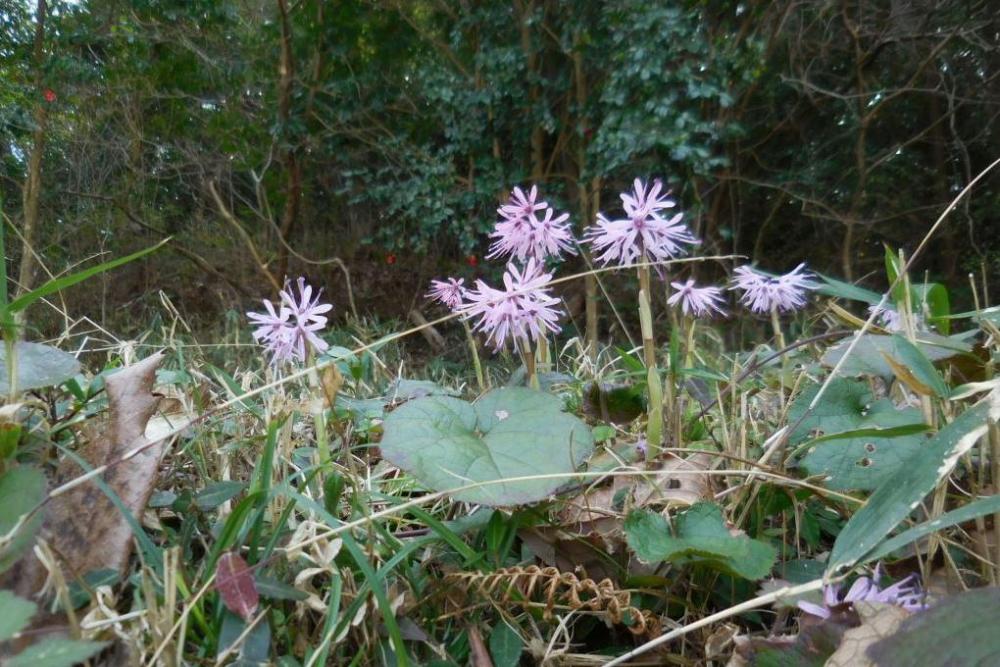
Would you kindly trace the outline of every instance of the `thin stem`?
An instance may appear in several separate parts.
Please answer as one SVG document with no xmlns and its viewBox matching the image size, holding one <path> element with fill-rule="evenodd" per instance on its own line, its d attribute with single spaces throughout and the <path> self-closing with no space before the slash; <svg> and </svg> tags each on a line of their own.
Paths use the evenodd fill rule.
<svg viewBox="0 0 1000 667">
<path fill-rule="evenodd" d="M 535 353 L 530 347 L 530 343 L 526 343 L 522 351 L 522 356 L 526 371 L 526 380 L 529 387 L 536 390 L 540 390 L 540 384 L 537 375 Z"/>
<path fill-rule="evenodd" d="M 775 337 L 777 349 L 782 350 L 786 348 L 786 344 L 781 325 L 777 305 L 771 308 L 771 321 Z"/>
<path fill-rule="evenodd" d="M 321 469 L 328 465 L 332 461 L 329 443 L 329 437 L 324 408 L 314 412 L 314 426 L 319 462 Z M 313 394 L 323 390 L 315 364 L 313 351 L 310 349 L 307 355 L 306 364 L 312 369 L 308 376 L 308 383 Z M 331 410 L 335 409 L 331 406 Z"/>
<path fill-rule="evenodd" d="M 644 360 L 647 371 L 648 404 L 647 409 L 647 458 L 654 461 L 660 454 L 663 437 L 663 390 L 657 366 L 655 342 L 653 333 L 651 309 L 649 297 L 650 293 L 650 272 L 643 256 L 643 264 L 638 267 L 638 274 L 640 286 L 638 300 Z"/>
<path fill-rule="evenodd" d="M 465 332 L 467 341 L 472 358 L 474 366 L 478 388 L 480 393 L 486 392 L 486 384 L 482 365 L 476 341 L 471 329 L 466 321 L 462 319 L 462 324 Z"/>
</svg>

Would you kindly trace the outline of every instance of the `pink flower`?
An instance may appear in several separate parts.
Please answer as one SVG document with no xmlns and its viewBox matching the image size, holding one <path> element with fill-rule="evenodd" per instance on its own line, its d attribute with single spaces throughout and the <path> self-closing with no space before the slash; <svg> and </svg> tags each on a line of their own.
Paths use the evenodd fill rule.
<svg viewBox="0 0 1000 667">
<path fill-rule="evenodd" d="M 841 605 L 851 605 L 857 601 L 876 602 L 894 605 L 912 612 L 926 609 L 924 595 L 915 581 L 916 577 L 911 575 L 896 583 L 883 589 L 878 586 L 881 579 L 881 570 L 879 564 L 875 569 L 872 578 L 859 577 L 845 595 L 841 596 L 839 584 L 825 585 L 823 605 L 819 605 L 805 601 L 798 601 L 798 607 L 810 615 L 825 619 L 830 617 L 835 608 Z"/>
<path fill-rule="evenodd" d="M 247 312 L 248 318 L 258 326 L 253 333 L 255 340 L 264 345 L 267 352 L 271 354 L 273 364 L 295 360 L 305 361 L 308 345 L 321 354 L 329 345 L 316 334 L 326 326 L 327 318 L 322 314 L 332 310 L 332 304 L 319 304 L 320 296 L 319 291 L 313 299 L 313 289 L 300 277 L 297 281 L 298 293 L 296 294 L 288 283 L 279 293 L 281 305 L 276 309 L 269 300 L 264 300 L 265 313 Z"/>
<path fill-rule="evenodd" d="M 568 224 L 569 214 L 565 213 L 553 218 L 554 212 L 551 208 L 546 210 L 543 218 L 539 219 L 533 213 L 530 218 L 531 230 L 530 255 L 540 261 L 550 256 L 559 258 L 563 252 L 576 255 L 576 251 L 573 246 L 575 240 Z"/>
<path fill-rule="evenodd" d="M 428 297 L 445 305 L 454 311 L 462 305 L 466 290 L 463 285 L 464 279 L 447 278 L 445 281 L 432 280 L 431 289 L 427 294 Z"/>
<path fill-rule="evenodd" d="M 546 332 L 559 333 L 558 319 L 562 313 L 554 307 L 560 302 L 549 294 L 549 285 L 553 274 L 543 272 L 541 266 L 534 258 L 530 258 L 522 271 L 512 263 L 507 265 L 507 270 L 504 275 L 504 290 L 497 290 L 481 280 L 476 280 L 476 288 L 466 292 L 466 301 L 457 309 L 468 319 L 478 318 L 473 329 L 487 333 L 487 343 L 499 351 L 510 340 L 515 350 L 519 350 L 533 340 L 537 340 Z"/>
<path fill-rule="evenodd" d="M 558 257 L 564 252 L 575 254 L 573 247 L 574 240 L 568 222 L 569 214 L 564 214 L 554 217 L 555 213 L 545 201 L 537 201 L 537 186 L 533 186 L 527 196 L 520 188 L 515 187 L 509 202 L 499 208 L 498 212 L 503 219 L 496 224 L 491 236 L 494 240 L 491 245 L 488 258 L 507 256 L 523 261 L 531 257 L 541 261 L 549 256 Z M 543 217 L 539 218 L 537 212 L 544 211 Z"/>
<path fill-rule="evenodd" d="M 896 309 L 887 306 L 880 309 L 876 303 L 875 305 L 870 305 L 867 311 L 870 314 L 875 313 L 881 327 L 887 331 L 895 333 L 903 330 L 903 324 L 901 315 Z M 912 316 L 913 322 L 916 328 L 922 330 L 927 330 L 922 318 L 915 312 Z"/>
<path fill-rule="evenodd" d="M 675 306 L 679 304 L 684 314 L 692 314 L 698 317 L 710 316 L 713 311 L 720 314 L 726 314 L 721 305 L 724 301 L 721 289 L 713 286 L 707 287 L 696 287 L 693 279 L 688 279 L 685 283 L 671 282 L 671 286 L 676 290 L 667 300 L 669 305 Z"/>
<path fill-rule="evenodd" d="M 768 313 L 775 309 L 784 312 L 791 312 L 802 308 L 806 303 L 806 292 L 818 286 L 811 281 L 811 277 L 805 270 L 805 264 L 800 264 L 792 272 L 774 277 L 755 271 L 750 265 L 736 268 L 732 288 L 744 291 L 738 300 L 756 313 Z"/>
<path fill-rule="evenodd" d="M 585 238 L 593 247 L 597 260 L 603 264 L 615 263 L 628 267 L 644 257 L 656 261 L 664 261 L 682 255 L 687 249 L 683 246 L 701 243 L 682 222 L 683 213 L 679 213 L 667 219 L 659 212 L 677 205 L 664 194 L 661 198 L 662 183 L 657 179 L 648 190 L 640 179 L 635 179 L 632 192 L 620 194 L 626 215 L 624 219 L 610 220 L 602 214 L 598 215 L 597 223 L 586 232 Z"/>
<path fill-rule="evenodd" d="M 266 313 L 247 312 L 247 317 L 257 326 L 252 333 L 253 338 L 260 344 L 264 345 L 266 350 L 271 356 L 273 363 L 290 360 L 292 339 L 290 335 L 291 329 L 288 323 L 290 312 L 282 305 L 277 311 L 270 300 L 265 299 L 263 302 Z"/>
</svg>

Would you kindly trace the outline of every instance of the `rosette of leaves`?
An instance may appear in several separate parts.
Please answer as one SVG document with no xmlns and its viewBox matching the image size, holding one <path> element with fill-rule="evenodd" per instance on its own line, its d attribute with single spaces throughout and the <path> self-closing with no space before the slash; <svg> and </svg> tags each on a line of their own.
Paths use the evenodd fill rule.
<svg viewBox="0 0 1000 667">
<path fill-rule="evenodd" d="M 578 418 L 563 411 L 562 400 L 555 396 L 525 388 L 504 388 L 489 392 L 474 403 L 443 395 L 428 396 L 407 402 L 386 417 L 380 446 L 383 456 L 433 490 L 450 492 L 456 500 L 493 506 L 512 506 L 539 501 L 549 496 L 570 480 L 570 476 L 593 451 L 593 439 L 589 428 Z"/>
</svg>

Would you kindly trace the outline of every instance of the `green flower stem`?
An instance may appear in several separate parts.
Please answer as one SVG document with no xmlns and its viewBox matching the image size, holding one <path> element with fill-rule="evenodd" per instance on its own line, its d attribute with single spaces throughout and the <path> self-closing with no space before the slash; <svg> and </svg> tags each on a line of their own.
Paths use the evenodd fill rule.
<svg viewBox="0 0 1000 667">
<path fill-rule="evenodd" d="M 536 348 L 537 362 L 538 369 L 542 372 L 550 372 L 552 363 L 549 344 L 546 336 L 543 335 L 537 342 Z"/>
<path fill-rule="evenodd" d="M 330 449 L 329 437 L 325 413 L 325 409 L 320 409 L 314 413 L 314 428 L 320 467 L 323 468 L 330 464 L 332 460 Z M 310 368 L 308 375 L 308 381 L 312 396 L 322 396 L 323 392 L 319 377 L 314 367 L 315 361 L 314 353 L 310 350 L 307 355 L 306 363 Z"/>
<path fill-rule="evenodd" d="M 527 386 L 536 390 L 540 390 L 540 384 L 537 376 L 535 352 L 526 345 L 522 353 L 522 358 L 525 366 Z"/>
<path fill-rule="evenodd" d="M 688 316 L 684 316 L 684 326 L 687 333 L 685 345 L 684 364 L 684 368 L 690 368 L 692 363 L 694 347 L 695 323 L 695 318 Z"/>
<path fill-rule="evenodd" d="M 462 323 L 473 362 L 476 376 L 477 384 L 480 393 L 486 392 L 486 384 L 482 365 L 476 341 L 468 322 L 463 319 Z"/>
<path fill-rule="evenodd" d="M 781 326 L 780 319 L 777 307 L 776 306 L 771 308 L 771 321 L 775 337 L 776 345 L 778 350 L 783 350 L 786 346 L 785 340 Z M 783 359 L 786 357 L 783 354 Z"/>
<path fill-rule="evenodd" d="M 649 267 L 645 265 L 645 257 L 643 257 L 643 265 L 638 268 L 638 274 L 640 286 L 638 301 L 644 360 L 647 371 L 648 402 L 647 411 L 647 458 L 652 461 L 660 455 L 663 438 L 663 390 L 657 367 L 655 341 L 653 333 L 651 308 L 649 299 L 650 289 L 650 278 Z"/>
<path fill-rule="evenodd" d="M 775 305 L 771 310 L 771 321 L 774 332 L 777 350 L 783 350 L 787 347 L 781 326 L 780 319 L 777 307 Z M 785 399 L 784 384 L 788 361 L 788 354 L 783 354 L 780 361 L 781 367 L 779 374 L 779 391 L 780 407 L 783 412 L 785 409 Z M 784 438 L 779 449 L 776 453 L 780 470 L 784 469 L 785 462 L 787 454 L 787 438 Z"/>
</svg>

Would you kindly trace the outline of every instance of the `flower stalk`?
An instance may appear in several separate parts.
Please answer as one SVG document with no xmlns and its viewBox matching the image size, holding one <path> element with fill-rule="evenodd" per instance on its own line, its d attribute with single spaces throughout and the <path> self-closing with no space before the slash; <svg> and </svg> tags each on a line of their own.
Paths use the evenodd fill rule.
<svg viewBox="0 0 1000 667">
<path fill-rule="evenodd" d="M 643 348 L 644 363 L 647 370 L 648 401 L 647 412 L 647 455 L 650 460 L 657 458 L 661 451 L 663 431 L 663 394 L 661 382 L 657 367 L 655 340 L 653 331 L 651 307 L 649 298 L 650 290 L 650 273 L 648 264 L 644 255 L 642 263 L 638 267 L 638 275 L 640 288 L 638 293 L 640 325 Z"/>
</svg>

